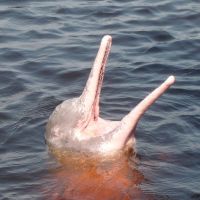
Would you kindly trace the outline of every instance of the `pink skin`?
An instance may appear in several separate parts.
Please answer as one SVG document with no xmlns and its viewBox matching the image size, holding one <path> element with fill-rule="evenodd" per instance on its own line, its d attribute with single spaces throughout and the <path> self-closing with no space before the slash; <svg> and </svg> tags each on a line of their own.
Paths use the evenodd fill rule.
<svg viewBox="0 0 200 200">
<path fill-rule="evenodd" d="M 121 150 L 129 143 L 134 141 L 133 134 L 139 120 L 148 108 L 171 86 L 175 81 L 175 76 L 170 76 L 158 87 L 147 96 L 141 102 L 119 121 L 115 121 L 105 120 L 99 117 L 99 102 L 106 62 L 110 52 L 112 40 L 111 36 L 108 35 L 103 37 L 101 44 L 94 63 L 85 87 L 80 97 L 72 100 L 73 103 L 64 102 L 59 106 L 56 109 L 51 116 L 47 125 L 47 132 L 46 137 L 48 142 L 55 147 L 62 146 L 60 141 L 66 140 L 71 143 L 71 146 L 78 150 L 83 149 L 92 152 L 97 152 L 101 154 L 109 154 Z M 69 112 L 71 116 L 78 116 L 73 118 L 73 122 L 71 126 L 65 126 L 69 124 L 70 118 L 66 116 Z M 74 110 L 72 111 L 68 108 L 75 104 Z M 64 148 L 70 148 L 64 145 Z"/>
</svg>

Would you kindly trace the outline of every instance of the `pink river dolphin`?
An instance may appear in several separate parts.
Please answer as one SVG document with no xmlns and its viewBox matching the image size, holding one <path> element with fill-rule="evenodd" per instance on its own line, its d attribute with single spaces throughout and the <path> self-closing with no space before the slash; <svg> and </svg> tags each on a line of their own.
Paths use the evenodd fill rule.
<svg viewBox="0 0 200 200">
<path fill-rule="evenodd" d="M 148 95 L 125 116 L 119 121 L 113 121 L 102 119 L 99 115 L 99 106 L 100 96 L 106 63 L 110 52 L 112 40 L 111 36 L 105 35 L 102 40 L 95 60 L 85 87 L 82 93 L 79 97 L 67 100 L 57 106 L 51 115 L 47 123 L 45 136 L 48 144 L 53 148 L 66 149 L 77 152 L 83 152 L 104 155 L 114 154 L 124 149 L 128 146 L 133 146 L 135 141 L 134 134 L 138 122 L 145 112 L 175 81 L 175 76 L 170 76 L 159 86 Z"/>
</svg>

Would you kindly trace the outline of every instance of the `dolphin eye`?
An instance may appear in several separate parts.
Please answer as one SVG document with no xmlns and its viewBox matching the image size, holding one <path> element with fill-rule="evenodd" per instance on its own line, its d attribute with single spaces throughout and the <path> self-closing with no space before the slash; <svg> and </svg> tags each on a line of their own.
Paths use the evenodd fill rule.
<svg viewBox="0 0 200 200">
<path fill-rule="evenodd" d="M 61 134 L 60 128 L 58 127 L 54 127 L 52 130 L 52 136 L 57 137 L 59 137 Z"/>
</svg>

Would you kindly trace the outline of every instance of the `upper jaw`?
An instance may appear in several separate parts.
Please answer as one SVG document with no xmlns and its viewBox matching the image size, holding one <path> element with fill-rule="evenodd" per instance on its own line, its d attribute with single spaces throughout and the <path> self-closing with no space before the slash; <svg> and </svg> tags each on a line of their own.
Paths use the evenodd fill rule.
<svg viewBox="0 0 200 200">
<path fill-rule="evenodd" d="M 105 70 L 105 66 L 110 52 L 112 41 L 112 40 L 111 36 L 107 35 L 102 38 L 100 46 L 97 54 L 92 68 L 88 79 L 85 87 L 81 96 L 81 100 L 84 104 L 84 106 L 88 111 L 90 116 L 90 120 L 97 120 L 99 116 L 99 102 L 103 79 Z"/>
</svg>

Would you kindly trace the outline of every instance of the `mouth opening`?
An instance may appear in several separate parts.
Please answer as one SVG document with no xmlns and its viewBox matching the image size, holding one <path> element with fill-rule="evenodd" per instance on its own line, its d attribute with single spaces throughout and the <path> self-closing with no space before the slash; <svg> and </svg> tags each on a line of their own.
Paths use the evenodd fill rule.
<svg viewBox="0 0 200 200">
<path fill-rule="evenodd" d="M 110 52 L 112 41 L 112 40 L 111 36 L 107 35 L 108 36 L 104 36 L 102 40 L 96 57 L 92 68 L 88 79 L 86 85 L 80 98 L 82 104 L 86 114 L 84 118 L 84 122 L 81 123 L 84 124 L 84 127 L 88 125 L 91 121 L 94 121 L 98 119 L 99 115 L 99 103 L 101 90 L 104 76 L 105 68 L 106 63 Z"/>
<path fill-rule="evenodd" d="M 94 99 L 93 108 L 93 114 L 94 120 L 97 120 L 99 116 L 99 108 L 100 96 L 103 83 L 104 76 L 105 70 L 105 66 L 110 52 L 111 46 L 111 38 L 109 38 L 109 41 L 107 43 L 104 54 L 101 65 L 101 69 L 100 69 L 98 81 L 96 89 L 96 91 Z"/>
</svg>

